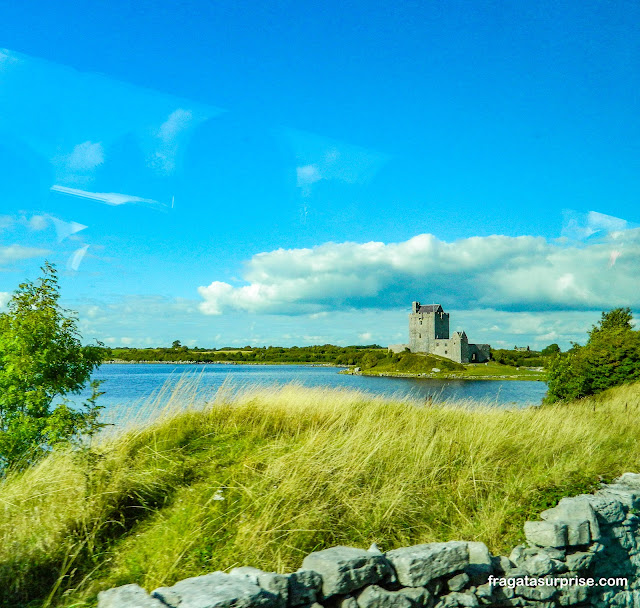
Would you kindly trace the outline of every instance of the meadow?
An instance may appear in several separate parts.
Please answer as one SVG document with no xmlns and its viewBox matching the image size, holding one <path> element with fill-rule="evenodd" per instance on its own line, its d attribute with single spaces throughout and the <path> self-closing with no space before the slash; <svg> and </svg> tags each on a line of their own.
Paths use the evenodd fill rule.
<svg viewBox="0 0 640 608">
<path fill-rule="evenodd" d="M 454 539 L 484 541 L 494 553 L 507 552 L 522 539 L 522 524 L 565 496 L 594 491 L 600 482 L 640 468 L 640 385 L 624 385 L 580 401 L 514 410 L 467 402 L 425 404 L 377 397 L 360 392 L 290 386 L 248 389 L 232 396 L 224 387 L 212 396 L 203 395 L 196 384 L 180 383 L 152 421 L 137 425 L 134 416 L 126 426 L 110 429 L 83 450 L 53 451 L 43 461 L 4 479 L 0 493 L 0 604 L 37 607 L 92 606 L 101 589 L 134 581 L 150 590 L 193 575 L 245 565 L 283 572 L 297 569 L 307 552 L 339 544 L 367 547 L 374 541 L 384 550 L 415 543 Z"/>
</svg>

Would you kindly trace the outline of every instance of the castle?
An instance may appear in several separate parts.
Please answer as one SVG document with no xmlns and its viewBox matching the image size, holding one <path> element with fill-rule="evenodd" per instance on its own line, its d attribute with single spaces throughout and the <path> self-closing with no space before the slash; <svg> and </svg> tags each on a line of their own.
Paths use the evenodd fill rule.
<svg viewBox="0 0 640 608">
<path fill-rule="evenodd" d="M 476 363 L 488 361 L 490 357 L 490 344 L 470 344 L 465 332 L 454 332 L 450 337 L 449 326 L 449 314 L 444 312 L 443 307 L 437 304 L 423 306 L 418 302 L 413 302 L 411 312 L 409 316 L 409 344 L 396 344 L 388 347 L 393 353 L 401 352 L 408 348 L 413 353 L 427 353 L 441 356 L 459 363 Z"/>
</svg>

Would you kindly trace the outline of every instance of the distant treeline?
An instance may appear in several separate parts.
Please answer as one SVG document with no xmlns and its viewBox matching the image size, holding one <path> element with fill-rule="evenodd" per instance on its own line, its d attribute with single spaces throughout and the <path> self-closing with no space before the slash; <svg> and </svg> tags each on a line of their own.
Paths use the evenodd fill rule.
<svg viewBox="0 0 640 608">
<path fill-rule="evenodd" d="M 556 344 L 552 344 L 539 351 L 532 351 L 534 350 L 525 351 L 502 349 L 491 349 L 491 358 L 495 361 L 502 364 L 518 367 L 545 367 L 551 358 L 560 353 L 560 347 Z"/>
<path fill-rule="evenodd" d="M 105 349 L 105 360 L 137 361 L 164 361 L 208 363 L 217 362 L 241 362 L 308 363 L 325 363 L 339 365 L 360 365 L 365 354 L 370 353 L 377 358 L 387 357 L 387 349 L 377 345 L 358 345 L 342 347 L 327 344 L 323 345 L 298 347 L 253 347 L 247 346 L 239 349 L 230 347 L 215 349 L 189 348 L 179 344 L 170 348 L 121 348 Z"/>
<path fill-rule="evenodd" d="M 189 348 L 175 341 L 173 347 L 159 348 L 129 348 L 125 347 L 105 349 L 105 360 L 115 360 L 136 362 L 149 361 L 213 363 L 214 362 L 297 363 L 324 363 L 338 365 L 353 365 L 365 368 L 374 367 L 378 361 L 389 358 L 398 359 L 384 347 L 376 344 L 366 345 L 355 345 L 343 347 L 327 344 L 323 345 L 296 347 L 280 347 L 276 346 L 262 347 L 224 347 L 217 349 Z M 543 367 L 550 357 L 560 351 L 558 345 L 552 345 L 540 351 L 492 350 L 492 357 L 496 362 L 517 367 Z"/>
</svg>

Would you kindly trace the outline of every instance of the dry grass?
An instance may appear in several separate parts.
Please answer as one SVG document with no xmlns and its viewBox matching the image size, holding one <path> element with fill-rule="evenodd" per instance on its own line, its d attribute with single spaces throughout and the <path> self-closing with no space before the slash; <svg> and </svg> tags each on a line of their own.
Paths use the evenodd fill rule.
<svg viewBox="0 0 640 608">
<path fill-rule="evenodd" d="M 512 411 L 468 404 L 420 407 L 406 400 L 391 401 L 353 392 L 290 386 L 246 391 L 232 398 L 226 389 L 204 405 L 197 386 L 184 385 L 163 398 L 168 407 L 154 422 L 103 438 L 92 450 L 81 453 L 56 453 L 23 474 L 6 479 L 0 492 L 0 604 L 43 606 L 87 605 L 101 588 L 133 581 L 150 588 L 208 571 L 248 565 L 283 571 L 297 568 L 306 552 L 340 543 L 365 547 L 375 541 L 385 549 L 420 542 L 454 539 L 483 540 L 495 553 L 507 550 L 520 539 L 522 523 L 563 496 L 592 490 L 600 479 L 640 469 L 640 385 L 620 387 L 592 399 L 576 403 Z"/>
</svg>

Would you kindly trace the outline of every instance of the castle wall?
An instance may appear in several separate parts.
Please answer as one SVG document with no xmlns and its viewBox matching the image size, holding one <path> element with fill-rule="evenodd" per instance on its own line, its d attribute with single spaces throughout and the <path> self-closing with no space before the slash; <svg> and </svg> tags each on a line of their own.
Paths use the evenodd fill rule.
<svg viewBox="0 0 640 608">
<path fill-rule="evenodd" d="M 435 340 L 449 339 L 449 314 L 444 312 L 436 313 L 428 313 L 412 312 L 409 316 L 409 347 L 412 352 L 421 352 L 432 353 L 435 346 Z M 414 302 L 413 311 L 417 308 Z"/>
<path fill-rule="evenodd" d="M 179 581 L 170 587 L 161 587 L 149 593 L 135 583 L 99 592 L 98 608 L 329 608 L 384 608 L 525 607 L 548 608 L 576 607 L 607 608 L 640 608 L 640 517 L 636 514 L 640 501 L 640 474 L 626 473 L 611 484 L 603 484 L 595 494 L 562 499 L 557 506 L 541 513 L 541 520 L 524 522 L 525 543 L 515 547 L 508 556 L 492 556 L 485 543 L 474 541 L 433 542 L 381 552 L 375 544 L 368 549 L 340 546 L 313 552 L 303 559 L 301 569 L 294 573 L 279 574 L 245 566 L 226 572 L 216 572 Z"/>
<path fill-rule="evenodd" d="M 491 349 L 489 344 L 468 344 L 468 362 L 476 362 L 480 363 L 485 362 L 490 360 L 490 353 Z"/>
</svg>

